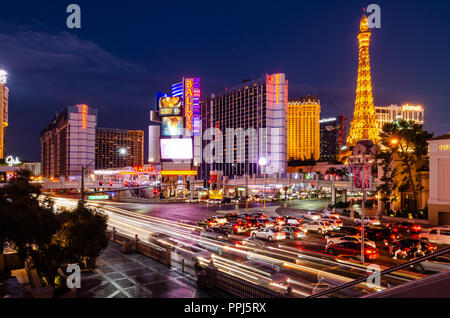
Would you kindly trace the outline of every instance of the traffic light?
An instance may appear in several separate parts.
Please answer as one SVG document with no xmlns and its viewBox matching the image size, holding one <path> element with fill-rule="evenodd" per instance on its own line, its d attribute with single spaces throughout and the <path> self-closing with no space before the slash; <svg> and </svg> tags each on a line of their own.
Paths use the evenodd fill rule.
<svg viewBox="0 0 450 318">
<path fill-rule="evenodd" d="M 207 181 L 205 180 L 203 180 L 203 188 L 207 188 Z"/>
<path fill-rule="evenodd" d="M 129 187 L 129 182 L 127 182 L 129 181 L 125 182 L 125 187 Z"/>
<path fill-rule="evenodd" d="M 315 188 L 315 182 L 312 182 L 311 184 L 312 188 Z"/>
<path fill-rule="evenodd" d="M 103 183 L 102 181 L 99 181 L 99 185 L 100 187 L 104 184 Z"/>
<path fill-rule="evenodd" d="M 186 182 L 186 188 L 189 189 L 190 189 L 190 182 L 188 179 Z"/>
</svg>

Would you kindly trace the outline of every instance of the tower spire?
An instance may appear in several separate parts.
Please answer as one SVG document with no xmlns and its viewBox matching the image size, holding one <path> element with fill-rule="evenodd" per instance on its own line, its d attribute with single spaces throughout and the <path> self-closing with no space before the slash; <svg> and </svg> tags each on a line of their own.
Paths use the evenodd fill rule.
<svg viewBox="0 0 450 318">
<path fill-rule="evenodd" d="M 376 143 L 379 139 L 379 134 L 373 99 L 371 77 L 369 50 L 371 33 L 368 23 L 368 19 L 364 13 L 360 22 L 360 31 L 358 35 L 359 45 L 359 52 L 358 73 L 356 95 L 354 114 L 348 139 L 346 144 L 350 147 L 355 145 L 360 140 L 370 140 Z"/>
</svg>

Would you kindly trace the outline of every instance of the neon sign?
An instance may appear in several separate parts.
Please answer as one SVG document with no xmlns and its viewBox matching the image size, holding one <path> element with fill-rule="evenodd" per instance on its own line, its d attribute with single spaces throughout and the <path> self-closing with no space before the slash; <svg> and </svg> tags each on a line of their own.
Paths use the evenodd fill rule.
<svg viewBox="0 0 450 318">
<path fill-rule="evenodd" d="M 423 109 L 423 107 L 419 105 L 411 105 L 405 104 L 407 105 L 403 105 L 402 108 L 403 111 L 422 111 Z"/>
<path fill-rule="evenodd" d="M 193 79 L 186 79 L 185 84 L 185 112 L 186 124 L 185 128 L 189 130 L 193 130 L 193 116 L 194 94 L 194 86 Z"/>
<path fill-rule="evenodd" d="M 6 158 L 6 163 L 11 167 L 15 165 L 17 165 L 21 164 L 21 162 L 18 157 L 14 158 L 13 156 L 10 156 Z"/>
<path fill-rule="evenodd" d="M 276 103 L 277 105 L 279 104 L 280 92 L 280 75 L 278 74 L 275 75 L 276 79 L 276 83 L 275 81 L 276 89 L 275 95 L 276 99 Z"/>
<path fill-rule="evenodd" d="M 81 105 L 82 121 L 82 128 L 85 129 L 87 128 L 87 120 L 88 110 L 88 106 L 86 105 Z"/>
<path fill-rule="evenodd" d="M 201 95 L 200 82 L 200 78 L 185 78 L 184 98 L 185 112 L 186 123 L 185 128 L 189 130 L 193 130 L 194 136 L 199 136 L 200 132 L 200 99 Z"/>
</svg>

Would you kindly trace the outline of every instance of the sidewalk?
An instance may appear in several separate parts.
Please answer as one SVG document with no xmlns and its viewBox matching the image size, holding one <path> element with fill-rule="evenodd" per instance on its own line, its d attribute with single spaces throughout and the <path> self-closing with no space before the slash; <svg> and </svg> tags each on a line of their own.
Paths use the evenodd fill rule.
<svg viewBox="0 0 450 318">
<path fill-rule="evenodd" d="M 77 298 L 202 298 L 225 297 L 211 291 L 204 291 L 199 289 L 196 284 L 195 278 L 181 272 L 181 270 L 170 268 L 147 257 L 139 254 L 123 254 L 120 245 L 110 242 L 106 249 L 97 260 L 97 268 L 92 272 L 82 272 L 81 288 L 77 292 Z"/>
</svg>

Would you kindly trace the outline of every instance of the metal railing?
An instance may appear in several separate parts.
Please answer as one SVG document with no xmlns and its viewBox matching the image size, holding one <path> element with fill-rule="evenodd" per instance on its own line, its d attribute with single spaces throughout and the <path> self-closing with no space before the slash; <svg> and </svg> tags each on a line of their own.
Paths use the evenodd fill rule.
<svg viewBox="0 0 450 318">
<path fill-rule="evenodd" d="M 426 256 L 420 257 L 402 264 L 386 269 L 380 272 L 375 276 L 380 276 L 391 273 L 410 266 L 416 264 L 420 263 L 424 261 L 432 259 L 438 256 L 443 255 L 450 252 L 450 246 L 444 249 Z M 306 298 L 316 298 L 328 295 L 342 290 L 367 281 L 367 277 L 363 277 L 350 282 L 330 289 L 311 295 Z"/>
</svg>

